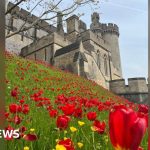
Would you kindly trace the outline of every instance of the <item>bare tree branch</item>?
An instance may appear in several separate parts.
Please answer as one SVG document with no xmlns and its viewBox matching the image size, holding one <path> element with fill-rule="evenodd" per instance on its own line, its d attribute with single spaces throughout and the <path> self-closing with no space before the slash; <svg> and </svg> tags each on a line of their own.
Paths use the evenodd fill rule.
<svg viewBox="0 0 150 150">
<path fill-rule="evenodd" d="M 7 35 L 6 34 L 6 38 L 8 38 L 21 32 L 22 32 L 26 31 L 30 29 L 34 26 L 38 24 L 39 21 L 44 20 L 51 20 L 57 17 L 58 10 L 56 10 L 54 9 L 58 7 L 57 6 L 64 0 L 59 0 L 59 2 L 53 6 L 50 10 L 47 10 L 40 15 L 34 22 L 27 27 L 24 25 L 28 22 L 26 21 L 24 22 L 19 29 L 14 32 Z M 62 15 L 62 16 L 66 16 L 74 12 L 78 7 L 82 5 L 93 1 L 94 0 L 81 0 L 81 1 L 79 0 L 79 2 L 75 2 L 69 7 L 61 11 Z M 57 14 L 49 18 L 42 18 L 46 15 L 50 13 L 55 13 Z M 41 0 L 40 0 L 31 11 L 33 11 L 33 9 L 34 9 L 40 4 Z"/>
<path fill-rule="evenodd" d="M 8 10 L 7 11 L 5 14 L 6 16 L 9 12 L 10 14 L 12 10 L 20 4 L 26 0 L 21 0 L 13 6 Z"/>
<path fill-rule="evenodd" d="M 23 26 L 27 23 L 25 21 L 24 24 L 20 27 L 21 28 L 16 31 L 7 35 L 6 38 L 8 38 L 21 32 L 26 31 L 33 27 L 34 26 L 40 21 L 43 16 L 50 12 L 50 9 L 49 11 L 45 11 L 39 18 L 38 16 L 38 19 L 33 22 L 30 26 L 26 27 Z M 52 9 L 51 11 L 57 7 L 62 1 L 63 0 L 60 0 Z M 56 17 L 57 16 L 53 17 L 52 18 L 52 19 Z"/>
</svg>

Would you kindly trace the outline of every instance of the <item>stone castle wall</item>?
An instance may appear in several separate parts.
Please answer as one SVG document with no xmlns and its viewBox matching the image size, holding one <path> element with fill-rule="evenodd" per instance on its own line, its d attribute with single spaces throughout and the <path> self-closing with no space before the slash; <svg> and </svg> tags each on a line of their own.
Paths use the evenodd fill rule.
<svg viewBox="0 0 150 150">
<path fill-rule="evenodd" d="M 110 90 L 116 94 L 122 96 L 123 96 L 128 99 L 134 102 L 139 103 L 147 103 L 148 93 L 148 86 L 147 82 L 145 78 L 129 78 L 128 81 L 128 85 L 125 84 L 125 80 L 124 79 L 114 80 L 110 81 Z"/>
<path fill-rule="evenodd" d="M 29 45 L 36 40 L 53 32 L 57 29 L 56 28 L 50 25 L 45 21 L 40 20 L 39 23 L 34 26 L 28 30 L 23 32 L 20 32 L 8 38 L 6 38 L 6 48 L 7 50 L 17 54 L 19 54 L 22 48 L 28 45 Z M 12 11 L 12 12 L 6 15 L 6 35 L 8 35 L 15 32 L 20 29 L 20 28 L 25 22 L 25 25 L 23 26 L 27 27 L 31 25 L 38 17 L 37 17 L 25 10 L 17 6 Z M 15 5 L 9 2 L 7 7 L 7 11 L 8 10 Z"/>
</svg>

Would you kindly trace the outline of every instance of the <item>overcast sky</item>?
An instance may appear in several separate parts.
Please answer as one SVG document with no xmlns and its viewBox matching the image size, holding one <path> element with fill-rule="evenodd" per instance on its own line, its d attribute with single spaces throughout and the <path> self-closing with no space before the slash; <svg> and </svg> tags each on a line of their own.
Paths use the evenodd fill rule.
<svg viewBox="0 0 150 150">
<path fill-rule="evenodd" d="M 125 79 L 133 77 L 146 77 L 147 79 L 148 61 L 148 0 L 102 0 L 99 6 L 101 7 L 96 10 L 100 13 L 101 18 L 101 22 L 106 23 L 115 23 L 119 26 L 120 34 L 120 39 L 119 37 L 120 45 L 120 50 L 123 76 Z M 85 12 L 85 15 L 81 17 L 82 20 L 86 22 L 89 26 L 91 22 L 91 20 L 90 16 L 93 10 L 88 6 L 85 6 L 87 7 L 80 9 L 79 13 L 81 11 Z"/>
</svg>

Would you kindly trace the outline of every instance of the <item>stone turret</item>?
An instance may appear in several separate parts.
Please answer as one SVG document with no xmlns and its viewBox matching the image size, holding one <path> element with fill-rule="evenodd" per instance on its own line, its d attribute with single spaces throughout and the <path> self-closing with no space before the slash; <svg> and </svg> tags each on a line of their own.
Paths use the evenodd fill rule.
<svg viewBox="0 0 150 150">
<path fill-rule="evenodd" d="M 110 46 L 111 55 L 112 59 L 112 62 L 114 66 L 118 71 L 119 72 L 119 76 L 122 77 L 122 73 L 121 62 L 120 55 L 119 42 L 118 37 L 119 39 L 119 29 L 117 25 L 115 24 L 109 23 L 107 24 L 102 24 L 103 33 L 102 34 L 103 38 Z"/>
<path fill-rule="evenodd" d="M 66 19 L 67 25 L 67 33 L 70 33 L 76 31 L 74 32 L 79 32 L 79 17 L 75 15 L 72 16 Z"/>
<path fill-rule="evenodd" d="M 57 15 L 57 31 L 60 35 L 64 36 L 63 22 L 62 17 L 63 19 L 63 16 L 61 12 L 58 12 Z"/>
<path fill-rule="evenodd" d="M 79 34 L 79 17 L 75 15 L 72 16 L 67 19 L 66 18 L 67 26 L 67 36 L 68 40 L 73 41 L 71 42 L 75 42 L 78 34 Z"/>
<path fill-rule="evenodd" d="M 95 25 L 99 24 L 100 17 L 98 13 L 96 12 L 94 12 L 91 16 L 92 23 Z"/>
<path fill-rule="evenodd" d="M 94 12 L 91 16 L 92 24 L 90 25 L 90 29 L 99 36 L 101 37 L 102 32 L 103 32 L 102 28 L 102 24 L 100 22 L 100 17 L 98 13 L 96 12 Z"/>
</svg>

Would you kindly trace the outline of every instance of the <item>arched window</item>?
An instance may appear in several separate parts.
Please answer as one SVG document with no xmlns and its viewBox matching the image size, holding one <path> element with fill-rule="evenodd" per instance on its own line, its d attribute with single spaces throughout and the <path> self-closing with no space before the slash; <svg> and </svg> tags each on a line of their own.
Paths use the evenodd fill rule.
<svg viewBox="0 0 150 150">
<path fill-rule="evenodd" d="M 97 51 L 97 64 L 100 69 L 101 64 L 100 61 L 100 53 L 101 52 Z"/>
<path fill-rule="evenodd" d="M 33 28 L 32 36 L 34 40 L 34 42 L 37 38 L 37 29 L 35 25 Z"/>
<path fill-rule="evenodd" d="M 8 23 L 8 27 L 11 29 L 13 29 L 14 18 L 15 17 L 11 15 Z"/>
<path fill-rule="evenodd" d="M 107 57 L 108 56 L 104 55 L 104 69 L 106 77 L 108 74 L 108 68 L 107 61 Z"/>
<path fill-rule="evenodd" d="M 24 39 L 24 32 L 22 32 L 21 35 L 21 41 L 25 40 Z"/>
<path fill-rule="evenodd" d="M 13 31 L 13 27 L 14 17 L 11 15 L 9 15 L 8 23 L 7 26 L 8 24 L 8 29 L 7 34 L 9 34 L 12 29 Z"/>
<path fill-rule="evenodd" d="M 92 60 L 92 73 L 93 75 L 95 71 L 94 68 L 94 62 Z"/>
</svg>

